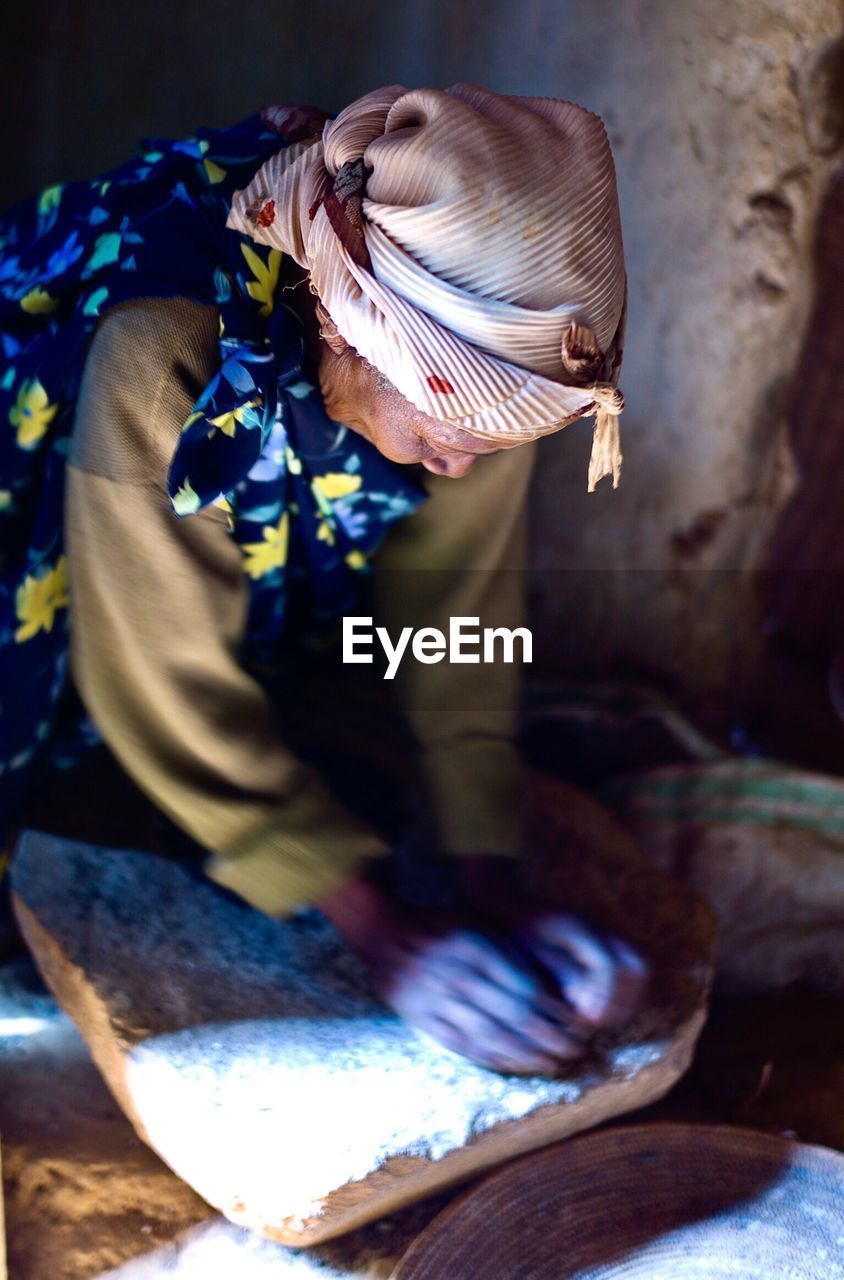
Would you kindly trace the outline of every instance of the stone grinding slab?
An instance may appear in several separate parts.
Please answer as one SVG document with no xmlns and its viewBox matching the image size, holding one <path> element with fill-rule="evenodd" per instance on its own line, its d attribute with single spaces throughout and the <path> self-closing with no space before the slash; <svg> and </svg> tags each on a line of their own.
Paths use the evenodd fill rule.
<svg viewBox="0 0 844 1280">
<path fill-rule="evenodd" d="M 28 959 L 20 957 L 0 965 L 0 1117 L 9 1274 L 16 1280 L 157 1280 L 210 1280 L 234 1273 L 243 1280 L 387 1280 L 411 1243 L 456 1193 L 447 1191 L 333 1240 L 304 1249 L 278 1244 L 223 1219 L 137 1139 L 133 1128 L 110 1095 L 74 1024 L 39 982 Z"/>
<path fill-rule="evenodd" d="M 535 778 L 535 818 L 529 874 L 549 899 L 624 932 L 647 951 L 656 974 L 647 1008 L 622 1032 L 596 1040 L 593 1056 L 557 1079 L 505 1076 L 472 1065 L 406 1026 L 375 998 L 362 966 L 321 914 L 311 909 L 283 922 L 264 917 L 179 864 L 151 854 L 108 849 L 27 830 L 19 840 L 11 872 L 16 910 L 25 938 L 48 985 L 77 1024 L 112 1092 L 138 1132 L 181 1177 L 232 1221 L 290 1246 L 313 1245 L 381 1218 L 522 1154 L 659 1099 L 686 1070 L 705 1016 L 713 936 L 711 915 L 694 894 L 654 869 L 604 811 L 564 784 Z"/>
</svg>

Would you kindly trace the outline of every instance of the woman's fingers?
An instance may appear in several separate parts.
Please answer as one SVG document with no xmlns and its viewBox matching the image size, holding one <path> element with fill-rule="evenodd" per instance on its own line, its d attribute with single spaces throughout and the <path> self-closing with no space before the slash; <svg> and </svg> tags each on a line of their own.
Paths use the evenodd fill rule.
<svg viewBox="0 0 844 1280">
<path fill-rule="evenodd" d="M 615 976 L 613 967 L 586 970 L 572 965 L 568 959 L 553 949 L 531 941 L 527 938 L 525 944 L 533 956 L 547 971 L 555 983 L 569 1018 L 574 1024 L 595 1029 L 604 1025 L 609 1005 L 614 1003 L 613 995 Z"/>
<path fill-rule="evenodd" d="M 553 1074 L 557 1067 L 557 1059 L 554 1054 L 544 1052 L 539 1046 L 530 1044 L 523 1034 L 524 1028 L 518 1023 L 512 1028 L 504 1025 L 499 1019 L 470 1003 L 462 996 L 448 992 L 442 1004 L 442 1017 L 465 1035 L 466 1041 L 492 1060 L 506 1060 L 520 1064 L 523 1070 L 534 1070 L 540 1073 Z"/>
<path fill-rule="evenodd" d="M 389 1004 L 411 1024 L 428 1031 L 448 1047 L 494 1069 L 553 1075 L 561 1064 L 583 1055 L 583 1045 L 556 1021 L 545 1018 L 536 1004 L 542 988 L 536 975 L 530 972 L 530 960 L 509 956 L 490 939 L 471 929 L 461 929 L 439 936 L 415 935 L 411 944 L 394 953 L 389 972 L 384 974 L 382 989 Z M 450 1027 L 447 1041 L 437 1034 L 439 1023 Z"/>
<path fill-rule="evenodd" d="M 640 1005 L 648 982 L 648 965 L 630 946 L 618 939 L 594 934 L 583 923 L 561 913 L 557 918 L 545 916 L 520 930 L 522 943 L 553 978 L 576 1020 L 595 1029 L 620 1025 L 631 1017 Z"/>
<path fill-rule="evenodd" d="M 561 1000 L 552 1008 L 542 1004 L 542 988 L 537 974 L 532 972 L 529 958 L 508 952 L 481 933 L 465 930 L 434 943 L 425 951 L 424 974 L 440 980 L 469 1003 L 517 1031 L 523 1039 L 554 1054 L 562 1060 L 570 1060 L 583 1055 L 583 1037 L 572 1030 L 569 1012 Z"/>
<path fill-rule="evenodd" d="M 509 1029 L 534 1049 L 542 1050 L 565 1062 L 583 1055 L 583 1044 L 560 1025 L 559 1020 L 547 1020 L 538 1008 L 535 998 L 527 999 L 504 990 L 479 972 L 458 964 L 444 977 L 448 992 L 471 1010 L 477 1010 Z"/>
<path fill-rule="evenodd" d="M 507 954 L 491 939 L 478 931 L 469 929 L 459 929 L 438 938 L 423 940 L 421 950 L 428 966 L 461 964 L 467 968 L 485 975 L 490 982 L 501 989 L 529 999 L 540 990 L 539 980 L 524 962 Z"/>
<path fill-rule="evenodd" d="M 532 1048 L 506 1028 L 478 1010 L 472 1010 L 467 1006 L 443 1001 L 436 1010 L 428 1013 L 417 1022 L 420 1029 L 432 1035 L 442 1045 L 488 1069 L 518 1074 L 554 1075 L 560 1065 L 554 1056 Z"/>
<path fill-rule="evenodd" d="M 562 950 L 584 969 L 602 969 L 613 963 L 612 957 L 599 936 L 583 921 L 569 913 L 545 911 L 537 914 L 531 919 L 527 927 L 531 935 L 550 947 Z"/>
</svg>

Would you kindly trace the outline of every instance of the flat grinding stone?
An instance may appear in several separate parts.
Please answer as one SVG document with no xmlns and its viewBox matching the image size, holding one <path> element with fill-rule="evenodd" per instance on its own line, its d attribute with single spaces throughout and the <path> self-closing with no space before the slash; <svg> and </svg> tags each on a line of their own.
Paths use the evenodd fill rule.
<svg viewBox="0 0 844 1280">
<path fill-rule="evenodd" d="M 407 1026 L 376 999 L 361 965 L 326 919 L 313 909 L 282 922 L 265 917 L 180 864 L 148 853 L 108 849 L 33 831 L 22 833 L 12 864 L 15 909 L 25 938 L 49 987 L 77 1025 L 116 1099 L 144 1140 L 196 1191 L 232 1221 L 293 1247 L 327 1240 L 448 1188 L 513 1157 L 658 1100 L 686 1070 L 705 1015 L 711 973 L 712 919 L 697 896 L 653 868 L 604 811 L 565 784 L 537 778 L 531 877 L 548 898 L 623 932 L 644 947 L 656 972 L 647 1008 L 622 1032 L 596 1040 L 594 1055 L 558 1079 L 506 1076 L 475 1067 Z"/>
<path fill-rule="evenodd" d="M 39 983 L 27 958 L 0 964 L 0 1117 L 9 1274 L 16 1280 L 198 1280 L 236 1275 L 237 1280 L 387 1280 L 409 1245 L 456 1193 L 447 1191 L 331 1241 L 300 1250 L 274 1242 L 224 1220 L 138 1140 L 130 1124 L 110 1096 L 74 1024 Z"/>
</svg>

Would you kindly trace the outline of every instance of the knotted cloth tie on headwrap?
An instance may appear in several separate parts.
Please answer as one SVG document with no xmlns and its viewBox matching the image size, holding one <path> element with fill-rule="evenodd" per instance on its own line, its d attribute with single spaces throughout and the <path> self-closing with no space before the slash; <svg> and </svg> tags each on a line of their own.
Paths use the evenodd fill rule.
<svg viewBox="0 0 844 1280">
<path fill-rule="evenodd" d="M 579 106 L 556 99 L 499 95 L 469 84 L 458 84 L 445 91 L 388 86 L 363 96 L 326 124 L 318 141 L 295 143 L 272 156 L 234 198 L 228 226 L 290 254 L 309 273 L 311 285 L 342 336 L 424 414 L 453 423 L 478 438 L 508 447 L 556 431 L 579 417 L 596 414 L 588 488 L 609 473 L 617 486 L 621 463 L 618 420 L 624 401 L 615 386 L 622 358 L 626 284 L 614 168 L 608 139 L 600 119 Z"/>
</svg>

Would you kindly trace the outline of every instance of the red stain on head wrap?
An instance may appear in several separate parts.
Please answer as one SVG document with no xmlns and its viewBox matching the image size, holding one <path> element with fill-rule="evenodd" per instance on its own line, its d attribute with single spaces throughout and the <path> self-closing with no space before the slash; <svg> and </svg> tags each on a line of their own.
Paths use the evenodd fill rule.
<svg viewBox="0 0 844 1280">
<path fill-rule="evenodd" d="M 258 212 L 255 218 L 256 223 L 262 227 L 267 227 L 271 226 L 275 219 L 275 200 L 269 199 Z"/>
</svg>

